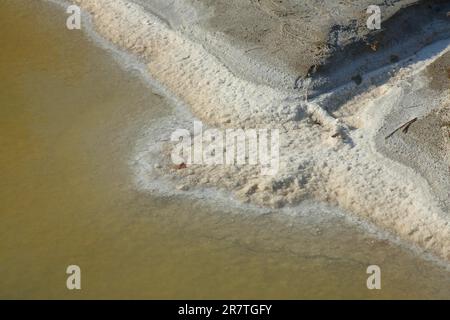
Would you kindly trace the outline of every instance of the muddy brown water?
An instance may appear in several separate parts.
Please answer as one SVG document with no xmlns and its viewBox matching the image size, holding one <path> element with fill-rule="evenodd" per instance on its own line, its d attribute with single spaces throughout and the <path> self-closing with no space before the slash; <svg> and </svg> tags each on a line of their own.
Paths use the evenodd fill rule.
<svg viewBox="0 0 450 320">
<path fill-rule="evenodd" d="M 173 112 L 170 103 L 146 84 L 135 71 L 123 69 L 111 53 L 99 47 L 83 32 L 66 30 L 65 24 L 66 15 L 61 8 L 43 1 L 16 0 L 0 2 L 0 80 L 0 298 L 61 298 L 66 299 L 89 298 L 398 298 L 450 298 L 450 273 L 437 265 L 347 222 L 341 216 L 321 211 L 298 216 L 257 215 L 237 210 L 223 210 L 212 204 L 137 191 L 129 165 L 136 139 L 142 127 Z M 72 264 L 80 265 L 82 272 L 82 288 L 79 292 L 66 290 L 66 267 Z M 366 267 L 371 264 L 380 265 L 382 272 L 382 290 L 369 291 L 366 286 Z"/>
</svg>

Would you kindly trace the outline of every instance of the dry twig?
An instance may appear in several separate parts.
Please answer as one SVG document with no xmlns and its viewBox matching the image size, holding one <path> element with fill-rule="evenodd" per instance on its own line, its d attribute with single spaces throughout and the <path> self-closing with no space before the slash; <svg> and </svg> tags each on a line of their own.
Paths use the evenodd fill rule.
<svg viewBox="0 0 450 320">
<path fill-rule="evenodd" d="M 417 117 L 413 119 L 404 124 L 395 130 L 384 139 L 387 139 L 393 136 L 397 131 L 402 130 L 403 133 L 407 133 L 411 125 L 419 119 Z"/>
</svg>

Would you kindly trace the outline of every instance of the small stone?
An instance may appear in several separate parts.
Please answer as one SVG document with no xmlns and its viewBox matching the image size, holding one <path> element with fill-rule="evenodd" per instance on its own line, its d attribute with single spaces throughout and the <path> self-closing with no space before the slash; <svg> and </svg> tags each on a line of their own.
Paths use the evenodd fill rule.
<svg viewBox="0 0 450 320">
<path fill-rule="evenodd" d="M 184 163 L 182 163 L 180 164 L 176 166 L 175 166 L 177 170 L 186 169 L 187 167 L 188 166 Z"/>
<path fill-rule="evenodd" d="M 177 184 L 176 189 L 181 191 L 185 191 L 189 190 L 189 187 L 186 185 L 178 185 Z"/>
<path fill-rule="evenodd" d="M 354 76 L 353 75 L 352 80 L 357 84 L 355 85 L 359 85 L 361 84 L 363 79 L 362 79 L 361 75 L 358 74 Z"/>
<path fill-rule="evenodd" d="M 399 62 L 400 59 L 398 55 L 392 54 L 390 57 L 390 59 L 391 63 L 395 63 Z"/>
</svg>

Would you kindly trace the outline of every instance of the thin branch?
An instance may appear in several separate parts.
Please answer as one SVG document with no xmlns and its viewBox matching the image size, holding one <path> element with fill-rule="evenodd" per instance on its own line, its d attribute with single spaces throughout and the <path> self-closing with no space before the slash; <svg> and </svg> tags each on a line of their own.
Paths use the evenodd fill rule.
<svg viewBox="0 0 450 320">
<path fill-rule="evenodd" d="M 397 132 L 400 130 L 402 130 L 403 133 L 407 133 L 411 125 L 417 121 L 418 119 L 417 117 L 407 122 L 395 130 L 384 139 L 389 139 L 391 137 Z"/>
</svg>

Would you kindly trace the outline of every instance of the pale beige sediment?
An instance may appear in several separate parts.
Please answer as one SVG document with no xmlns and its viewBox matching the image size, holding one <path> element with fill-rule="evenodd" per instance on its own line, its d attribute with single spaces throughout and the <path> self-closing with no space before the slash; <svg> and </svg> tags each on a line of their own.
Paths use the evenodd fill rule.
<svg viewBox="0 0 450 320">
<path fill-rule="evenodd" d="M 173 170 L 169 158 L 169 150 L 161 161 L 163 167 L 160 174 L 173 174 L 179 182 L 188 186 L 217 186 L 233 192 L 240 199 L 263 205 L 274 206 L 294 205 L 303 199 L 310 198 L 327 201 L 366 219 L 378 226 L 397 235 L 402 239 L 446 260 L 450 260 L 450 229 L 448 212 L 443 212 L 436 203 L 426 181 L 413 170 L 385 157 L 376 150 L 374 139 L 387 114 L 404 92 L 401 86 L 394 83 L 401 78 L 408 79 L 408 75 L 418 70 L 407 70 L 386 84 L 349 103 L 359 105 L 348 120 L 358 127 L 349 133 L 352 144 L 331 137 L 341 125 L 318 106 L 301 102 L 299 98 L 264 85 L 258 85 L 235 76 L 230 70 L 201 46 L 190 41 L 138 6 L 122 0 L 73 0 L 92 14 L 94 26 L 101 35 L 115 44 L 145 59 L 150 74 L 189 107 L 195 116 L 212 126 L 238 128 L 277 128 L 281 130 L 280 170 L 276 176 L 261 177 L 258 167 L 193 166 L 183 170 Z M 312 116 L 297 120 L 299 110 L 304 110 Z"/>
</svg>

